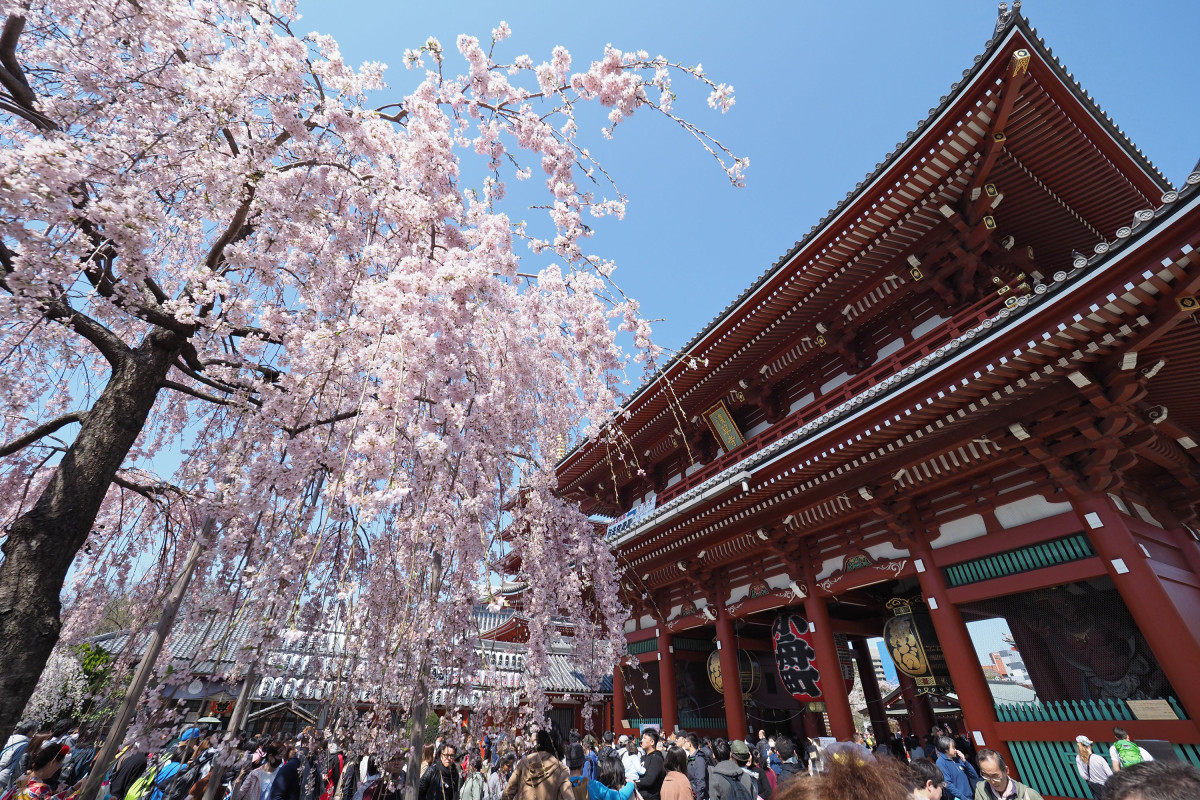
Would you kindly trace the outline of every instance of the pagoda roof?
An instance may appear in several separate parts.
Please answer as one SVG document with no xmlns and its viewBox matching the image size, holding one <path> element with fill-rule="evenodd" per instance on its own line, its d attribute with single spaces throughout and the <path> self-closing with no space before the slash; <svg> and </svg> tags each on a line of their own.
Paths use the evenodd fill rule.
<svg viewBox="0 0 1200 800">
<path fill-rule="evenodd" d="M 1170 258 L 1163 261 L 1159 272 L 1138 272 L 1139 281 L 1126 285 L 1124 297 L 1108 294 L 1114 274 L 1132 264 L 1144 270 L 1143 254 L 1153 252 L 1158 234 L 1175 229 L 1176 239 L 1190 235 L 1175 224 L 1200 225 L 1200 172 L 1192 172 L 1182 190 L 1165 192 L 1157 209 L 1140 213 L 1132 225 L 1119 230 L 1112 241 L 1097 244 L 1091 258 L 1078 255 L 1036 292 L 941 341 L 928 355 L 887 377 L 870 381 L 870 387 L 758 451 L 753 452 L 648 514 L 641 523 L 611 543 L 620 549 L 622 562 L 648 586 L 662 586 L 680 578 L 675 559 L 693 557 L 687 546 L 706 533 L 736 522 L 737 534 L 721 542 L 705 541 L 708 562 L 725 562 L 762 544 L 753 532 L 744 530 L 749 520 L 783 500 L 815 490 L 823 499 L 819 505 L 798 515 L 801 527 L 836 518 L 855 505 L 844 493 L 867 480 L 857 470 L 894 451 L 914 471 L 893 479 L 911 484 L 924 483 L 930 476 L 915 474 L 922 458 L 935 458 L 946 446 L 941 439 L 956 436 L 958 463 L 984 463 L 1001 452 L 1001 445 L 985 438 L 995 421 L 968 415 L 964 409 L 1018 407 L 1022 396 L 1045 390 L 1047 376 L 1068 371 L 1059 358 L 1082 346 L 1077 326 L 1054 322 L 1063 315 L 1086 328 L 1092 317 L 1137 318 L 1144 298 L 1173 289 L 1168 273 L 1184 269 Z M 734 497 L 722 495 L 743 480 L 751 489 Z M 1184 246 L 1182 263 L 1196 262 L 1191 246 Z M 1017 350 L 1002 345 L 1019 339 L 1024 344 Z M 1105 348 L 1119 345 L 1120 339 L 1111 337 Z M 1157 330 L 1156 322 L 1133 323 Z M 1128 325 L 1122 336 L 1137 336 Z M 1104 350 L 1088 347 L 1097 358 Z M 1181 326 L 1187 336 L 1193 326 Z M 1003 395 L 994 389 L 1009 386 Z"/>
<path fill-rule="evenodd" d="M 844 228 L 867 220 L 884 233 L 895 229 L 912 217 L 912 211 L 882 196 L 872 205 L 873 194 L 891 191 L 890 178 L 914 160 L 918 146 L 937 138 L 941 123 L 954 124 L 951 114 L 971 113 L 967 99 L 995 90 L 1012 46 L 1026 46 L 1057 80 L 1062 90 L 1039 99 L 1041 106 L 1030 111 L 1065 114 L 1062 103 L 1072 97 L 1084 113 L 1067 115 L 1085 140 L 1089 140 L 1127 184 L 1128 193 L 1150 200 L 1174 189 L 1171 184 L 1055 56 L 1025 17 L 1015 11 L 1002 14 L 995 32 L 973 64 L 906 137 L 833 208 L 681 349 L 679 354 L 634 392 L 624 406 L 621 424 L 631 439 L 666 413 L 665 382 L 670 381 L 675 403 L 755 340 L 751 333 L 735 334 L 736 328 L 760 312 L 765 313 L 758 334 L 769 332 L 798 300 L 796 291 L 784 299 L 779 293 L 785 281 L 796 284 L 800 293 L 811 297 L 844 273 L 847 262 L 816 264 L 822 256 L 846 252 L 871 237 L 871 231 L 841 236 Z M 607 447 L 603 441 L 588 440 L 578 445 L 559 462 L 560 485 L 567 491 L 607 458 Z M 1099 203 L 1091 214 L 1113 229 L 1127 221 L 1111 222 L 1112 208 Z M 1081 218 L 1081 225 L 1097 242 L 1109 238 Z M 1055 199 L 1069 211 L 1076 213 L 1059 198 Z M 812 256 L 807 266 L 800 260 Z M 929 160 L 938 158 L 931 149 Z"/>
</svg>

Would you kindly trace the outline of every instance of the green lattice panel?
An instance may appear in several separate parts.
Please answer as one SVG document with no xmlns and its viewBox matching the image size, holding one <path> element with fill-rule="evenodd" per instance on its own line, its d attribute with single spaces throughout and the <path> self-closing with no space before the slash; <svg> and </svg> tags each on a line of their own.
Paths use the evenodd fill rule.
<svg viewBox="0 0 1200 800">
<path fill-rule="evenodd" d="M 658 650 L 658 639 L 654 638 L 646 640 L 632 643 L 628 645 L 627 653 L 631 655 L 636 655 Z"/>
<path fill-rule="evenodd" d="M 947 582 L 951 587 L 961 586 L 1085 559 L 1096 555 L 1085 534 L 1080 533 L 1068 537 L 962 563 L 944 568 Z"/>
<path fill-rule="evenodd" d="M 1200 744 L 1174 744 L 1173 748 L 1177 756 L 1183 761 L 1189 763 L 1200 769 Z"/>
<path fill-rule="evenodd" d="M 714 729 L 725 730 L 728 724 L 727 720 L 723 717 L 694 717 L 685 715 L 680 718 L 680 725 L 684 730 L 699 729 Z"/>
<path fill-rule="evenodd" d="M 672 638 L 672 645 L 676 651 L 709 652 L 715 650 L 715 643 L 710 639 L 702 639 L 678 637 Z"/>
<path fill-rule="evenodd" d="M 1007 742 L 1022 782 L 1036 789 L 1043 795 L 1053 795 L 1081 800 L 1089 800 L 1092 796 L 1087 784 L 1079 777 L 1075 764 L 1075 748 L 1073 743 L 1063 742 L 1024 742 Z M 1096 743 L 1096 752 L 1107 752 L 1108 744 Z"/>
</svg>

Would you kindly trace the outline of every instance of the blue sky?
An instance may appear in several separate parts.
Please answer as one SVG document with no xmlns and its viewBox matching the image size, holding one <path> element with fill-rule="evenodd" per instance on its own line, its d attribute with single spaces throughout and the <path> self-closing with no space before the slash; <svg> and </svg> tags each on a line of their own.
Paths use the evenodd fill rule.
<svg viewBox="0 0 1200 800">
<path fill-rule="evenodd" d="M 396 100 L 418 79 L 402 66 L 402 52 L 434 34 L 450 52 L 449 66 L 457 70 L 462 63 L 452 46 L 458 33 L 471 33 L 486 41 L 501 18 L 510 24 L 514 34 L 497 52 L 503 59 L 526 53 L 540 62 L 555 44 L 565 44 L 579 64 L 599 56 L 607 42 L 625 50 L 643 49 L 688 64 L 702 63 L 710 78 L 734 85 L 738 104 L 724 117 L 706 107 L 703 95 L 682 84 L 677 109 L 751 161 L 746 188 L 733 190 L 708 156 L 680 131 L 647 114 L 637 115 L 608 143 L 586 126 L 581 133 L 632 201 L 625 221 L 600 224 L 593 248 L 620 265 L 614 277 L 656 323 L 656 341 L 671 349 L 683 345 L 817 222 L 915 126 L 984 48 L 997 16 L 993 0 L 925 0 L 921 2 L 743 3 L 616 1 L 603 4 L 524 2 L 413 3 L 406 0 L 299 0 L 301 30 L 333 34 L 351 64 L 374 59 L 387 63 Z M 1022 10 L 1065 64 L 1172 182 L 1180 183 L 1199 158 L 1200 96 L 1191 39 L 1200 27 L 1200 3 L 1166 1 L 1138 4 L 1108 0 L 1028 0 Z"/>
<path fill-rule="evenodd" d="M 607 42 L 623 50 L 643 49 L 686 64 L 702 63 L 710 78 L 734 85 L 738 104 L 724 117 L 706 108 L 703 95 L 682 85 L 677 110 L 751 161 L 746 188 L 733 190 L 711 160 L 679 130 L 646 114 L 634 116 L 610 143 L 585 127 L 582 136 L 632 201 L 624 223 L 600 223 L 593 250 L 619 264 L 615 279 L 655 323 L 657 343 L 672 349 L 682 346 L 819 220 L 907 134 L 972 63 L 993 30 L 997 4 L 991 0 L 742 3 L 623 1 L 605 3 L 493 2 L 414 3 L 407 0 L 300 0 L 301 21 L 296 30 L 333 34 L 351 64 L 375 59 L 389 64 L 394 100 L 413 86 L 418 76 L 402 68 L 402 52 L 435 35 L 451 53 L 450 69 L 461 69 L 452 45 L 459 32 L 486 39 L 500 19 L 509 22 L 514 34 L 497 54 L 503 60 L 525 53 L 541 62 L 556 44 L 566 45 L 579 64 L 599 56 Z M 1200 92 L 1193 47 L 1200 20 L 1200 3 L 1168 0 L 1138 4 L 1108 0 L 1029 0 L 1022 9 L 1064 64 L 1170 180 L 1179 185 L 1200 157 Z M 1004 621 L 993 620 L 970 625 L 980 659 L 1003 647 Z"/>
</svg>

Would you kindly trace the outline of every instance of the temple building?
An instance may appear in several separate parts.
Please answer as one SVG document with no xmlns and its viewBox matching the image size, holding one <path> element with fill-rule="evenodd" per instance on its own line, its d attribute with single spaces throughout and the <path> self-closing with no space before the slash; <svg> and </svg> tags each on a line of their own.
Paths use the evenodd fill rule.
<svg viewBox="0 0 1200 800">
<path fill-rule="evenodd" d="M 1200 685 L 1191 668 L 1200 661 L 1200 377 L 1200 188 L 1200 167 L 1178 189 L 1163 176 L 1057 60 L 1022 15 L 1003 8 L 992 40 L 937 107 L 828 214 L 630 398 L 613 431 L 570 452 L 558 466 L 561 490 L 589 513 L 606 518 L 626 600 L 634 610 L 627 661 L 615 672 L 611 724 L 621 730 L 652 723 L 737 737 L 761 729 L 847 738 L 854 732 L 848 691 L 860 680 L 874 731 L 923 732 L 950 713 L 977 747 L 993 747 L 1048 797 L 1089 797 L 1070 765 L 1071 742 L 1082 733 L 1107 747 L 1116 723 L 1138 740 L 1165 740 L 1179 757 L 1200 765 Z M 1037 699 L 993 698 L 966 624 L 1005 619 Z M 878 636 L 899 670 L 901 703 L 879 697 L 867 641 Z"/>
</svg>

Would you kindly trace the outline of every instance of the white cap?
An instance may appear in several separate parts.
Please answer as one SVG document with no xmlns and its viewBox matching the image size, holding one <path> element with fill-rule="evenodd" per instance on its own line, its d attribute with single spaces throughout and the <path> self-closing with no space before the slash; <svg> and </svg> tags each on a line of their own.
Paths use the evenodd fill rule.
<svg viewBox="0 0 1200 800">
<path fill-rule="evenodd" d="M 621 734 L 618 739 L 618 743 L 625 744 L 629 742 L 629 738 L 626 734 Z"/>
</svg>

